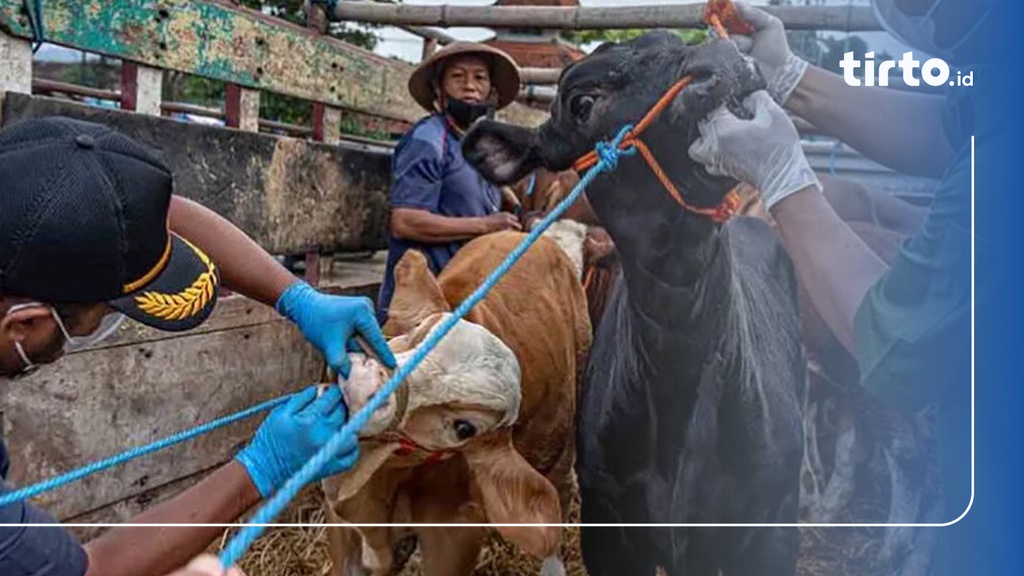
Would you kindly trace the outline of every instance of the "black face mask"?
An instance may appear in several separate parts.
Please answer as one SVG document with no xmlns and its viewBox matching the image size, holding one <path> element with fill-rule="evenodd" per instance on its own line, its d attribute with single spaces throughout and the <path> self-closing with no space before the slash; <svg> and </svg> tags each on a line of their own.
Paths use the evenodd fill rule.
<svg viewBox="0 0 1024 576">
<path fill-rule="evenodd" d="M 493 116 L 493 106 L 488 103 L 473 103 L 449 97 L 445 99 L 446 101 L 446 112 L 461 128 L 468 128 L 478 119 L 485 116 L 489 118 Z"/>
</svg>

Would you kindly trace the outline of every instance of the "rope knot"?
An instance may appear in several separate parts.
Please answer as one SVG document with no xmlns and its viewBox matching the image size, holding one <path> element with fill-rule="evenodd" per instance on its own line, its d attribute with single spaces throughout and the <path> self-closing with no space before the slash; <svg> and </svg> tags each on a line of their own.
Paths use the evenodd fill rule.
<svg viewBox="0 0 1024 576">
<path fill-rule="evenodd" d="M 740 207 L 741 199 L 735 188 L 726 195 L 726 196 L 720 204 L 715 208 L 711 218 L 715 223 L 723 223 L 734 217 L 737 213 Z"/>
<path fill-rule="evenodd" d="M 636 153 L 636 148 L 632 141 L 633 139 L 630 135 L 634 125 L 628 124 L 622 128 L 611 142 L 598 142 L 594 148 L 603 166 L 605 171 L 613 171 L 617 169 L 618 161 L 621 156 L 629 156 Z M 626 147 L 622 148 L 625 143 Z"/>
<path fill-rule="evenodd" d="M 595 148 L 601 164 L 606 171 L 613 171 L 617 169 L 620 153 L 612 144 L 605 142 L 598 142 Z"/>
</svg>

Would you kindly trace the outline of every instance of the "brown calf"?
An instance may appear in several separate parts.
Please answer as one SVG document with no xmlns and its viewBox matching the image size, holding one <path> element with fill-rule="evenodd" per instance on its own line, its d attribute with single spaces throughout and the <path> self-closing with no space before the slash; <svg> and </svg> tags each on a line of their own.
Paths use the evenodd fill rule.
<svg viewBox="0 0 1024 576">
<path fill-rule="evenodd" d="M 563 523 L 573 486 L 574 424 L 577 385 L 592 340 L 585 297 L 576 268 L 557 243 L 543 236 L 403 383 L 405 397 L 398 393 L 380 412 L 361 443 L 362 456 L 356 469 L 324 481 L 330 521 L 362 524 Z M 401 365 L 446 315 L 475 290 L 525 235 L 517 232 L 502 232 L 478 238 L 464 246 L 435 280 L 420 252 L 409 251 L 396 266 L 396 291 L 384 330 Z M 467 575 L 473 570 L 487 530 L 480 527 L 364 527 L 329 529 L 335 576 L 386 575 L 393 569 L 392 546 L 410 534 L 417 536 L 427 576 Z M 545 560 L 545 574 L 560 574 L 559 527 L 497 527 L 497 532 L 529 553 Z M 382 367 L 369 359 L 354 356 L 353 374 L 343 385 L 351 410 L 359 410 L 387 379 Z"/>
</svg>

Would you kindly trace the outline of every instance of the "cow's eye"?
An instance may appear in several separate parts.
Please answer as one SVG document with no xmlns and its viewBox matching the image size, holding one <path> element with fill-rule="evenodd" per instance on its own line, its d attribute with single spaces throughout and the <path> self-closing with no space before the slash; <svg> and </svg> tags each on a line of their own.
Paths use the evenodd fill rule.
<svg viewBox="0 0 1024 576">
<path fill-rule="evenodd" d="M 457 420 L 453 423 L 457 438 L 461 441 L 467 440 L 473 437 L 477 434 L 477 430 L 474 424 L 465 420 Z"/>
<path fill-rule="evenodd" d="M 593 95 L 583 94 L 572 97 L 570 101 L 570 112 L 575 120 L 581 122 L 586 122 L 590 116 L 596 99 Z"/>
</svg>

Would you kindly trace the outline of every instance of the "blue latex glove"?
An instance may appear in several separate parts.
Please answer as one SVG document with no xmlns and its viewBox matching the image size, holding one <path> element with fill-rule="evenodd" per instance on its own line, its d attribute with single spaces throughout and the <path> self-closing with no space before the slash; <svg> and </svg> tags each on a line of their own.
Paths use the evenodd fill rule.
<svg viewBox="0 0 1024 576">
<path fill-rule="evenodd" d="M 295 395 L 287 402 L 273 410 L 259 428 L 250 444 L 235 457 L 245 468 L 262 496 L 266 499 L 275 492 L 329 441 L 331 437 L 341 429 L 347 420 L 347 410 L 339 387 L 331 386 L 317 399 L 317 386 L 312 386 Z M 314 481 L 346 471 L 354 465 L 358 457 L 358 439 L 354 433 L 346 442 L 340 452 L 323 467 Z"/>
<path fill-rule="evenodd" d="M 319 349 L 332 369 L 345 378 L 349 378 L 351 366 L 347 351 L 360 351 L 359 347 L 351 338 L 357 333 L 363 337 L 389 369 L 396 369 L 396 361 L 382 333 L 374 312 L 372 301 L 367 298 L 329 295 L 318 292 L 306 282 L 299 281 L 288 287 L 274 306 L 277 311 L 294 322 L 309 342 Z"/>
</svg>

